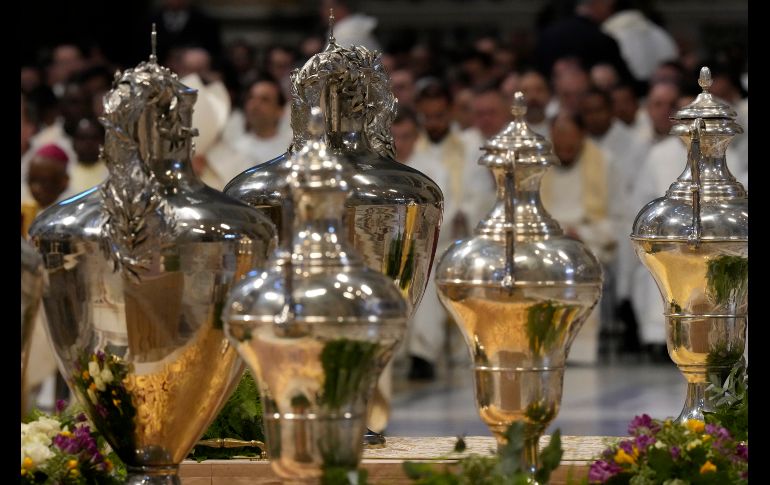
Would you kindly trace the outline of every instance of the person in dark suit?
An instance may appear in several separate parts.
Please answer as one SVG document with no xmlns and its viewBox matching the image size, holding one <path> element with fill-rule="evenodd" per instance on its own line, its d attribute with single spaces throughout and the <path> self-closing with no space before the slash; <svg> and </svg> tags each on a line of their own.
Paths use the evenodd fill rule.
<svg viewBox="0 0 770 485">
<path fill-rule="evenodd" d="M 608 3 L 601 0 L 578 0 L 573 15 L 557 21 L 544 29 L 539 37 L 535 51 L 535 58 L 538 63 L 538 68 L 546 77 L 550 78 L 553 65 L 558 59 L 570 57 L 577 58 L 584 69 L 589 70 L 596 64 L 605 63 L 612 65 L 622 81 L 634 83 L 637 81 L 630 72 L 626 63 L 622 57 L 617 42 L 611 37 L 603 32 L 600 27 L 600 19 L 604 18 L 606 12 L 601 11 Z"/>
<path fill-rule="evenodd" d="M 157 53 L 160 63 L 168 64 L 168 57 L 174 47 L 201 47 L 208 51 L 212 58 L 219 58 L 222 52 L 222 46 L 219 26 L 216 20 L 197 8 L 191 5 L 190 0 L 164 0 L 162 7 L 151 18 L 151 22 L 155 22 L 158 36 Z"/>
</svg>

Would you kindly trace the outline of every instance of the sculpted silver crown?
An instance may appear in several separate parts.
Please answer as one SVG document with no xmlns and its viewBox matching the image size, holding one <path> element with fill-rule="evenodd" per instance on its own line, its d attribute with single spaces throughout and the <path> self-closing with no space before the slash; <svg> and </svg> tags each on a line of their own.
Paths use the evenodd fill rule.
<svg viewBox="0 0 770 485">
<path fill-rule="evenodd" d="M 178 466 L 216 415 L 242 373 L 243 365 L 223 334 L 220 312 L 232 284 L 251 268 L 263 264 L 276 239 L 274 226 L 261 213 L 202 184 L 191 167 L 191 116 L 196 93 L 179 82 L 174 74 L 157 64 L 154 54 L 149 61 L 116 75 L 111 91 L 104 97 L 106 135 L 103 157 L 110 171 L 106 182 L 47 209 L 34 221 L 30 233 L 42 256 L 50 284 L 44 298 L 48 334 L 54 347 L 59 368 L 86 413 L 129 469 L 129 484 L 179 484 Z"/>
</svg>

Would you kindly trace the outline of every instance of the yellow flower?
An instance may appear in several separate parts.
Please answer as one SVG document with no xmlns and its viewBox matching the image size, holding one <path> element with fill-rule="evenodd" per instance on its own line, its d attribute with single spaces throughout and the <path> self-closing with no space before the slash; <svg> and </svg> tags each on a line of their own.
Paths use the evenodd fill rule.
<svg viewBox="0 0 770 485">
<path fill-rule="evenodd" d="M 78 464 L 77 460 L 72 459 L 67 462 L 67 467 L 68 469 L 72 469 L 76 468 Z"/>
<path fill-rule="evenodd" d="M 630 455 L 621 448 L 617 452 L 614 458 L 614 461 L 619 464 L 627 463 L 633 466 L 636 462 L 635 457 Z M 636 452 L 635 455 L 638 455 L 638 452 Z"/>
<path fill-rule="evenodd" d="M 705 428 L 705 424 L 703 421 L 696 419 L 688 419 L 686 423 L 686 427 L 693 433 L 699 433 L 703 432 Z"/>
<path fill-rule="evenodd" d="M 68 438 L 72 437 L 72 433 L 67 430 L 65 430 L 58 433 L 62 436 L 66 438 Z"/>
<path fill-rule="evenodd" d="M 104 463 L 106 467 L 107 471 L 107 472 L 111 472 L 113 468 L 113 465 L 110 459 L 109 458 L 105 458 Z"/>
<path fill-rule="evenodd" d="M 21 474 L 22 476 L 26 475 L 27 471 L 23 468 L 21 470 Z"/>
<path fill-rule="evenodd" d="M 117 407 L 119 407 L 121 403 L 121 400 L 115 399 L 112 400 L 114 406 Z"/>
<path fill-rule="evenodd" d="M 84 380 L 88 380 L 90 376 L 89 372 L 86 370 L 85 369 L 82 373 L 82 376 Z"/>
<path fill-rule="evenodd" d="M 25 457 L 22 463 L 22 468 L 27 469 L 32 469 L 34 466 L 34 464 L 31 458 L 29 457 Z"/>
<path fill-rule="evenodd" d="M 700 469 L 700 473 L 702 474 L 716 472 L 718 467 L 709 461 L 706 461 L 702 467 Z"/>
<path fill-rule="evenodd" d="M 79 471 L 75 468 L 74 468 L 70 470 L 69 473 L 71 476 L 76 477 L 79 475 Z"/>
<path fill-rule="evenodd" d="M 711 436 L 707 434 L 704 434 L 701 439 L 702 439 L 703 442 L 706 442 L 710 440 L 711 438 Z"/>
<path fill-rule="evenodd" d="M 92 382 L 89 387 L 90 390 L 95 390 L 96 388 L 96 384 L 93 382 Z"/>
</svg>

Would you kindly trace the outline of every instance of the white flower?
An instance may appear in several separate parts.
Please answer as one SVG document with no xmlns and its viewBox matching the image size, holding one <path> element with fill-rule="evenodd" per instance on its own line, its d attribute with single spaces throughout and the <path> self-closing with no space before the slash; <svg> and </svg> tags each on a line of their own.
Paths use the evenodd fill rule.
<svg viewBox="0 0 770 485">
<path fill-rule="evenodd" d="M 50 458 L 55 454 L 49 449 L 49 446 L 44 444 L 35 442 L 22 447 L 22 463 L 26 456 L 32 460 L 34 467 L 39 467 L 45 463 Z"/>
<path fill-rule="evenodd" d="M 94 378 L 100 375 L 101 370 L 97 362 L 92 360 L 88 362 L 88 371 L 90 375 Z"/>
<path fill-rule="evenodd" d="M 110 369 L 106 367 L 101 371 L 100 377 L 102 381 L 106 384 L 108 384 L 112 382 L 114 377 Z"/>
<path fill-rule="evenodd" d="M 686 449 L 689 451 L 695 448 L 701 444 L 702 444 L 702 441 L 700 439 L 696 439 L 691 441 L 686 445 Z"/>
<path fill-rule="evenodd" d="M 45 435 L 49 440 L 56 436 L 61 430 L 61 424 L 58 420 L 46 417 L 41 417 L 34 421 L 28 424 L 28 433 L 32 433 L 34 434 L 39 433 Z"/>
</svg>

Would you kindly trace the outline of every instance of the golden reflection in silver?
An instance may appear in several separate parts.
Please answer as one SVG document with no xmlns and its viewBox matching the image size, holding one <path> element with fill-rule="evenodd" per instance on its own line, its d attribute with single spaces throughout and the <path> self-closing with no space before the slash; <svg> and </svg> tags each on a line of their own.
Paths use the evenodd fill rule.
<svg viewBox="0 0 770 485">
<path fill-rule="evenodd" d="M 344 324 L 297 324 L 309 330 L 299 335 L 283 335 L 275 323 L 256 323 L 231 318 L 228 324 L 231 338 L 238 342 L 238 351 L 257 379 L 263 399 L 263 420 L 269 456 L 274 472 L 286 480 L 315 482 L 329 466 L 356 470 L 363 451 L 362 436 L 366 428 L 367 403 L 381 371 L 390 358 L 404 328 L 403 322 L 370 324 L 349 322 Z"/>
<path fill-rule="evenodd" d="M 440 299 L 459 325 L 470 351 L 473 362 L 477 405 L 481 419 L 485 422 L 500 443 L 505 441 L 504 433 L 512 422 L 521 421 L 525 423 L 527 436 L 538 438 L 557 414 L 561 400 L 564 366 L 569 347 L 596 300 L 597 290 L 589 285 L 574 286 L 565 290 L 564 286 L 517 288 L 511 292 L 500 287 L 491 287 L 438 283 Z"/>
<path fill-rule="evenodd" d="M 744 352 L 748 304 L 748 248 L 746 242 L 701 242 L 697 247 L 679 242 L 658 242 L 635 240 L 634 244 L 638 256 L 653 276 L 662 295 L 669 354 L 688 382 L 688 392 L 684 408 L 678 419 L 703 419 L 703 411 L 713 411 L 713 406 L 706 390 L 712 375 L 719 376 L 721 383 L 731 368 Z"/>
</svg>

